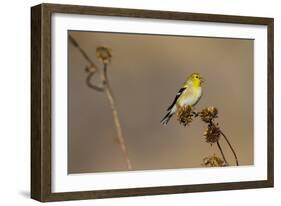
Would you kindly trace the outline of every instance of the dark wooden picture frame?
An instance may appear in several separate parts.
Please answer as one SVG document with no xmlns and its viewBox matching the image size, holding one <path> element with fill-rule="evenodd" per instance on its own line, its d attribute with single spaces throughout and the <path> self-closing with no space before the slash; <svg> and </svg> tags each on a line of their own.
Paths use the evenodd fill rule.
<svg viewBox="0 0 281 206">
<path fill-rule="evenodd" d="M 44 4 L 31 7 L 31 95 L 31 179 L 31 197 L 42 202 L 102 198 L 132 196 L 196 192 L 225 190 L 259 188 L 273 187 L 274 181 L 274 125 L 273 121 L 274 109 L 274 74 L 273 70 L 274 20 L 271 18 L 249 17 L 206 14 L 143 10 L 110 8 L 68 5 Z M 53 193 L 51 189 L 51 180 L 52 176 L 51 167 L 51 123 L 52 119 L 51 106 L 51 26 L 51 16 L 55 13 L 61 13 L 85 15 L 117 16 L 122 17 L 152 18 L 157 19 L 182 20 L 191 21 L 232 23 L 258 25 L 266 25 L 268 37 L 267 42 L 268 46 L 267 51 L 268 57 L 267 61 L 268 89 L 267 134 L 267 139 L 268 143 L 267 150 L 267 180 L 259 181 L 254 181 L 223 183 L 173 186 L 152 187 L 144 188 L 122 189 L 73 192 Z"/>
</svg>

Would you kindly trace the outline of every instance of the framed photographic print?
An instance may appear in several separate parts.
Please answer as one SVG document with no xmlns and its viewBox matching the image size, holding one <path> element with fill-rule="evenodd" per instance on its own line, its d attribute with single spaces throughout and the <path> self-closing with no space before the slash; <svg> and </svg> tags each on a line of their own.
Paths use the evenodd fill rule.
<svg viewBox="0 0 281 206">
<path fill-rule="evenodd" d="M 41 202 L 146 195 L 273 187 L 274 172 L 273 165 L 274 144 L 273 137 L 273 18 L 268 18 L 128 9 L 48 4 L 41 4 L 31 8 L 31 68 L 32 114 L 31 157 L 31 197 Z"/>
</svg>

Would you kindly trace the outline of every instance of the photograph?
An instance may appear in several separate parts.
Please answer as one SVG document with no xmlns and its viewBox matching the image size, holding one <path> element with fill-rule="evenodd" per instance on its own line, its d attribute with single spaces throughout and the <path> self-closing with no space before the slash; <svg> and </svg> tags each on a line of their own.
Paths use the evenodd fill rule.
<svg viewBox="0 0 281 206">
<path fill-rule="evenodd" d="M 42 202 L 172 194 L 245 189 L 274 187 L 274 18 L 237 15 L 154 10 L 77 5 L 39 4 L 31 8 L 31 182 L 31 198 Z"/>
<path fill-rule="evenodd" d="M 140 33 L 126 33 L 91 31 L 68 30 L 67 54 L 68 60 L 67 67 L 67 132 L 68 136 L 67 157 L 68 174 L 133 171 L 221 167 L 254 166 L 254 39 L 189 36 Z"/>
</svg>

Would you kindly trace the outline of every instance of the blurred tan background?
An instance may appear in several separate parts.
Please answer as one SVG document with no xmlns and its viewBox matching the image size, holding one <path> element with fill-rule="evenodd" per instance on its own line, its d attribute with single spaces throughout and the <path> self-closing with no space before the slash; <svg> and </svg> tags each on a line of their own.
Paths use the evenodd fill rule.
<svg viewBox="0 0 281 206">
<path fill-rule="evenodd" d="M 115 97 L 123 131 L 131 162 L 134 170 L 189 168 L 201 167 L 202 159 L 207 156 L 215 154 L 220 155 L 216 146 L 205 143 L 203 134 L 207 125 L 198 119 L 187 127 L 180 126 L 174 116 L 166 126 L 159 123 L 187 76 L 194 72 L 200 72 L 206 81 L 203 85 L 203 96 L 196 107 L 197 111 L 208 106 L 216 106 L 219 111 L 218 122 L 223 131 L 227 135 L 236 151 L 241 165 L 253 165 L 253 54 L 254 40 L 213 38 L 185 37 L 146 35 L 70 31 L 69 33 L 94 60 L 101 66 L 96 57 L 96 47 L 103 46 L 111 48 L 113 57 L 108 69 L 109 77 Z M 112 113 L 105 93 L 99 93 L 87 87 L 85 82 L 86 76 L 85 68 L 88 64 L 76 48 L 69 42 L 68 97 L 68 173 L 119 171 L 127 170 L 125 160 L 116 139 L 116 133 L 112 117 Z M 225 141 L 220 140 L 229 163 L 234 164 L 234 158 Z"/>
</svg>

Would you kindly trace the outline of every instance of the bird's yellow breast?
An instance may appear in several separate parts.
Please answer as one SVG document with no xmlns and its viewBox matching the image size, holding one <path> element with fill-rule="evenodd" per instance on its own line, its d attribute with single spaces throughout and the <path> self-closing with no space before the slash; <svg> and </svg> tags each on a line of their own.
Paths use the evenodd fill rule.
<svg viewBox="0 0 281 206">
<path fill-rule="evenodd" d="M 177 102 L 177 105 L 181 106 L 186 105 L 194 106 L 199 100 L 202 94 L 202 90 L 201 86 L 192 86 L 194 87 L 187 88 L 182 94 L 179 98 Z"/>
<path fill-rule="evenodd" d="M 201 80 L 199 79 L 193 79 L 191 80 L 193 84 L 193 87 L 198 87 L 198 90 L 200 86 L 201 88 Z"/>
</svg>

